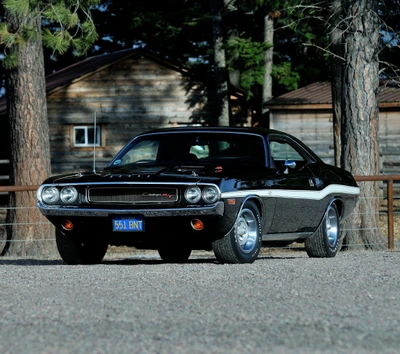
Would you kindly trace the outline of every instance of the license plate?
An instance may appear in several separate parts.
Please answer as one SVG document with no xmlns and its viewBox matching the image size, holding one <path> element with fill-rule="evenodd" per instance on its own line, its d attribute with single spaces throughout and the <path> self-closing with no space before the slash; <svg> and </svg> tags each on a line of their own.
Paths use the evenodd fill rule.
<svg viewBox="0 0 400 354">
<path fill-rule="evenodd" d="M 137 216 L 133 218 L 114 218 L 112 221 L 113 232 L 137 232 L 144 231 L 144 221 L 142 217 Z"/>
</svg>

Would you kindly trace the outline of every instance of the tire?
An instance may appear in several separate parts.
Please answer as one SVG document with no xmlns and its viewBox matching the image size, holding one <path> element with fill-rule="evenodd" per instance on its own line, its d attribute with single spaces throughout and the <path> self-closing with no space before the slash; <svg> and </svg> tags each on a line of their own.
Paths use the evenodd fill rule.
<svg viewBox="0 0 400 354">
<path fill-rule="evenodd" d="M 233 227 L 229 233 L 222 238 L 214 241 L 212 244 L 213 251 L 217 259 L 220 263 L 253 263 L 258 257 L 262 243 L 261 236 L 261 220 L 260 213 L 255 203 L 251 201 L 246 201 L 236 219 Z"/>
<path fill-rule="evenodd" d="M 309 257 L 328 258 L 335 257 L 339 250 L 341 246 L 340 231 L 340 222 L 339 213 L 336 205 L 332 203 L 328 208 L 321 223 L 316 231 L 312 236 L 305 240 L 305 248 L 307 253 Z"/>
<path fill-rule="evenodd" d="M 192 250 L 188 247 L 180 245 L 176 247 L 174 247 L 171 245 L 164 245 L 158 249 L 158 252 L 161 258 L 164 262 L 171 263 L 179 263 L 186 262 L 189 258 L 191 254 Z"/>
<path fill-rule="evenodd" d="M 91 239 L 85 239 L 77 234 L 66 234 L 63 230 L 56 228 L 56 242 L 59 253 L 64 262 L 69 265 L 86 264 L 97 264 L 101 262 L 107 252 L 108 244 L 101 240 Z"/>
</svg>

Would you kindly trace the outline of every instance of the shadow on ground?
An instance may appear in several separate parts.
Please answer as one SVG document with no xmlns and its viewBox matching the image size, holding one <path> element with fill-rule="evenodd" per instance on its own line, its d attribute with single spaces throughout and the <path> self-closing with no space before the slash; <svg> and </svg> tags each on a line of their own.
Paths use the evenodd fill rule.
<svg viewBox="0 0 400 354">
<path fill-rule="evenodd" d="M 107 256 L 99 265 L 155 265 L 166 264 L 156 254 L 152 255 L 144 254 L 146 255 L 115 255 Z M 5 257 L 0 258 L 0 266 L 4 265 L 29 266 L 29 267 L 36 266 L 52 266 L 67 265 L 60 259 L 44 259 L 22 258 L 12 257 L 14 258 Z M 198 256 L 194 255 L 187 261 L 179 264 L 221 264 L 212 256 Z M 279 259 L 292 259 L 299 258 L 295 253 L 290 255 L 282 253 L 284 254 L 275 254 L 261 255 L 256 261 Z M 95 266 L 93 265 L 78 265 L 81 266 Z"/>
</svg>

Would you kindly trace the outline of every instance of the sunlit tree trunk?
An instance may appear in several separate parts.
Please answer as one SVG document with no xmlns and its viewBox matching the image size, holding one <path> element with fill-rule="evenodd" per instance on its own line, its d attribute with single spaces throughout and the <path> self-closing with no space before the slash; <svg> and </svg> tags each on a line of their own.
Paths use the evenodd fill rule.
<svg viewBox="0 0 400 354">
<path fill-rule="evenodd" d="M 7 101 L 9 122 L 10 144 L 10 184 L 15 186 L 26 185 L 37 185 L 43 182 L 50 174 L 49 126 L 48 128 L 43 50 L 41 36 L 33 36 L 23 45 L 18 46 L 17 50 L 18 62 L 17 67 L 6 71 L 7 89 Z M 8 242 L 5 249 L 6 254 L 31 256 L 51 254 L 55 252 L 55 245 L 53 240 L 43 241 L 44 236 L 54 238 L 54 235 L 48 235 L 47 228 L 42 225 L 45 220 L 36 207 L 36 199 L 35 192 L 18 192 L 11 194 L 9 208 L 7 216 L 7 236 Z M 41 30 L 41 19 L 38 13 L 29 12 L 22 16 L 13 16 L 6 12 L 6 19 L 10 25 L 9 30 L 15 32 L 23 25 L 27 24 L 39 34 Z"/>
<path fill-rule="evenodd" d="M 269 109 L 265 107 L 265 103 L 272 99 L 272 76 L 273 54 L 274 30 L 274 20 L 269 11 L 268 10 L 264 18 L 264 42 L 272 46 L 266 50 L 264 56 L 264 66 L 265 70 L 264 75 L 264 79 L 262 95 L 262 106 L 261 110 L 262 114 L 263 125 L 269 126 Z"/>
<path fill-rule="evenodd" d="M 235 40 L 239 35 L 237 28 L 237 21 L 230 21 L 230 26 L 225 26 L 226 32 L 227 41 L 231 40 Z M 228 73 L 229 79 L 229 83 L 235 87 L 238 88 L 240 87 L 240 72 L 239 68 L 234 70 L 229 70 Z M 228 15 L 231 13 L 236 13 L 238 9 L 237 8 L 236 3 L 231 1 L 232 0 L 224 0 L 224 3 L 225 9 Z"/>
<path fill-rule="evenodd" d="M 222 22 L 222 15 L 224 7 L 224 2 L 221 0 L 209 0 L 212 19 L 214 58 L 214 74 L 216 90 L 215 100 L 216 98 L 215 107 L 218 120 L 217 125 L 222 126 L 230 126 L 229 100 L 228 89 L 228 75 L 226 65 L 225 51 L 223 47 L 224 39 L 224 34 Z"/>
<path fill-rule="evenodd" d="M 377 175 L 379 170 L 378 122 L 379 118 L 378 98 L 379 80 L 378 53 L 379 33 L 378 0 L 360 0 L 346 1 L 342 0 L 343 17 L 346 21 L 343 34 L 343 55 L 344 61 L 342 90 L 341 95 L 341 129 L 340 136 L 342 148 L 341 155 L 341 166 L 355 175 Z M 378 229 L 379 209 L 379 186 L 377 182 L 366 182 L 361 187 L 360 202 L 346 226 L 347 229 L 356 230 L 347 232 L 345 243 L 354 248 L 376 249 L 384 247 L 384 241 Z"/>
<path fill-rule="evenodd" d="M 341 134 L 342 116 L 341 112 L 342 102 L 342 96 L 343 78 L 345 63 L 343 56 L 344 56 L 344 49 L 343 36 L 344 30 L 343 13 L 341 5 L 342 0 L 333 0 L 330 7 L 332 14 L 329 29 L 330 41 L 333 54 L 331 63 L 333 76 L 332 83 L 332 94 L 333 116 L 333 136 L 334 142 L 335 164 L 337 166 L 341 166 L 341 157 L 342 153 Z"/>
</svg>

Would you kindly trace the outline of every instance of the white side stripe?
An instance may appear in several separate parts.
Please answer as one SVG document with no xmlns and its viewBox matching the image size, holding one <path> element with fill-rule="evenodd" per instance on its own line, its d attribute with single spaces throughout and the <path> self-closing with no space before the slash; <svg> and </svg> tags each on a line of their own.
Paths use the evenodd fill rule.
<svg viewBox="0 0 400 354">
<path fill-rule="evenodd" d="M 275 197 L 297 199 L 303 199 L 320 200 L 331 194 L 336 194 L 340 195 L 344 194 L 358 196 L 360 191 L 359 187 L 355 187 L 340 185 L 332 184 L 320 191 L 308 190 L 295 190 L 273 189 L 252 189 L 240 191 L 224 192 L 221 193 L 221 198 L 229 198 L 244 197 L 250 194 L 256 195 L 260 197 Z"/>
</svg>

